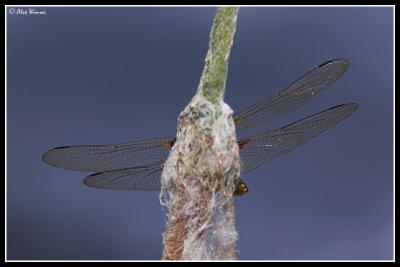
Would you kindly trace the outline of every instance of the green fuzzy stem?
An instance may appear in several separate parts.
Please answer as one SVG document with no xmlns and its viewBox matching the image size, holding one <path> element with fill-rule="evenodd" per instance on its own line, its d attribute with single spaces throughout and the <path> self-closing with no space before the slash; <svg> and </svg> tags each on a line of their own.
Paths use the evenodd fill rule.
<svg viewBox="0 0 400 267">
<path fill-rule="evenodd" d="M 223 98 L 225 87 L 229 61 L 229 56 L 233 41 L 234 36 L 236 29 L 236 22 L 239 7 L 221 7 L 217 9 L 210 35 L 209 48 L 205 61 L 205 65 L 199 85 L 197 93 L 201 95 L 212 103 L 215 103 L 222 100 Z"/>
</svg>

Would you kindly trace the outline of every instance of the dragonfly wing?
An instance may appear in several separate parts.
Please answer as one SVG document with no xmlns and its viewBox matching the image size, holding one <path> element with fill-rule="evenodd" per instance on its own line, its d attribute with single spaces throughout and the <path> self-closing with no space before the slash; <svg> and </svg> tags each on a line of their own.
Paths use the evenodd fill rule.
<svg viewBox="0 0 400 267">
<path fill-rule="evenodd" d="M 45 163 L 57 167 L 69 170 L 89 172 L 100 172 L 139 166 L 147 166 L 156 163 L 165 161 L 174 142 L 174 138 L 159 138 L 114 145 L 82 145 L 58 147 L 45 152 L 42 158 Z"/>
<path fill-rule="evenodd" d="M 164 163 L 160 163 L 152 166 L 144 166 L 124 169 L 104 172 L 93 174 L 89 176 L 84 179 L 84 184 L 91 187 L 106 189 L 127 190 L 145 190 L 149 191 L 156 190 L 160 190 L 161 186 L 161 174 Z"/>
<path fill-rule="evenodd" d="M 280 117 L 303 105 L 315 95 L 327 88 L 338 80 L 347 70 L 350 63 L 344 59 L 335 59 L 322 64 L 310 71 L 281 90 L 274 95 L 263 100 L 243 110 L 234 116 L 236 131 L 238 134 L 250 129 L 261 126 L 267 122 Z"/>
<path fill-rule="evenodd" d="M 246 173 L 256 168 L 260 165 L 274 158 L 291 151 L 304 144 L 314 137 L 338 124 L 357 110 L 358 106 L 357 104 L 352 103 L 337 106 L 315 114 L 281 128 L 247 138 L 239 142 L 241 161 L 242 159 L 242 173 Z"/>
</svg>

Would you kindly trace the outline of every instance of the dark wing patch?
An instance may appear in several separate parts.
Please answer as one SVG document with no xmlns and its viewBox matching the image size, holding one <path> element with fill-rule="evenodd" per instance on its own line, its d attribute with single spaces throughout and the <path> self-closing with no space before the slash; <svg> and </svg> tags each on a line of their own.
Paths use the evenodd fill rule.
<svg viewBox="0 0 400 267">
<path fill-rule="evenodd" d="M 239 150 L 240 148 L 241 150 L 244 146 L 254 140 L 250 139 L 252 138 L 248 138 L 238 141 Z"/>
</svg>

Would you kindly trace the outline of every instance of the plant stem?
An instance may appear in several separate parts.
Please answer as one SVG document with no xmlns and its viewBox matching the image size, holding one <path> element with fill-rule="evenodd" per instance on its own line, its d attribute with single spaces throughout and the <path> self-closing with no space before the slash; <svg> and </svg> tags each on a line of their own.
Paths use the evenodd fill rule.
<svg viewBox="0 0 400 267">
<path fill-rule="evenodd" d="M 228 105 L 223 102 L 223 97 L 230 53 L 236 26 L 238 7 L 223 7 L 217 9 L 210 36 L 209 50 L 206 57 L 205 65 L 197 92 L 191 101 L 181 113 L 178 119 L 177 134 L 176 140 L 164 167 L 161 179 L 161 189 L 160 198 L 161 204 L 168 209 L 168 220 L 163 238 L 164 243 L 163 260 L 236 260 L 236 246 L 237 234 L 234 223 L 234 212 L 233 197 L 235 181 L 240 177 L 239 160 L 239 149 L 236 138 L 234 123 L 232 117 L 233 112 Z"/>
<path fill-rule="evenodd" d="M 210 35 L 209 48 L 205 61 L 205 65 L 198 88 L 198 93 L 205 97 L 210 102 L 215 103 L 223 98 L 227 75 L 230 51 L 233 43 L 233 40 L 236 29 L 236 24 L 238 11 L 238 7 L 224 7 L 222 8 L 218 8 L 214 19 Z"/>
</svg>

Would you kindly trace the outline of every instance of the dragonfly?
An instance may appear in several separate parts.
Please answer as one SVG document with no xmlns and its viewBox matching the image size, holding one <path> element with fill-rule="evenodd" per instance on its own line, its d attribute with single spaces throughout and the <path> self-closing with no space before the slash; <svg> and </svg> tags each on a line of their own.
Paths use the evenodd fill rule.
<svg viewBox="0 0 400 267">
<path fill-rule="evenodd" d="M 163 137 L 118 144 L 100 145 L 77 145 L 56 147 L 45 152 L 42 157 L 43 161 L 52 166 L 68 170 L 93 173 L 84 179 L 84 184 L 90 187 L 106 189 L 133 190 L 161 190 L 161 175 L 164 164 L 175 141 L 175 137 Z M 333 127 L 347 118 L 356 111 L 359 106 L 355 103 L 348 103 L 332 107 L 282 127 L 258 134 L 238 139 L 239 152 L 241 161 L 241 174 L 245 174 L 276 157 L 283 155 L 299 147 L 320 134 Z M 241 111 L 233 116 L 237 136 L 240 136 L 247 131 L 261 126 L 273 120 L 281 117 L 302 106 L 316 95 L 329 87 L 344 75 L 351 63 L 345 59 L 333 59 L 319 65 L 314 68 L 274 94 Z M 239 197 L 250 191 L 241 177 L 237 177 L 235 184 L 234 195 Z"/>
</svg>

